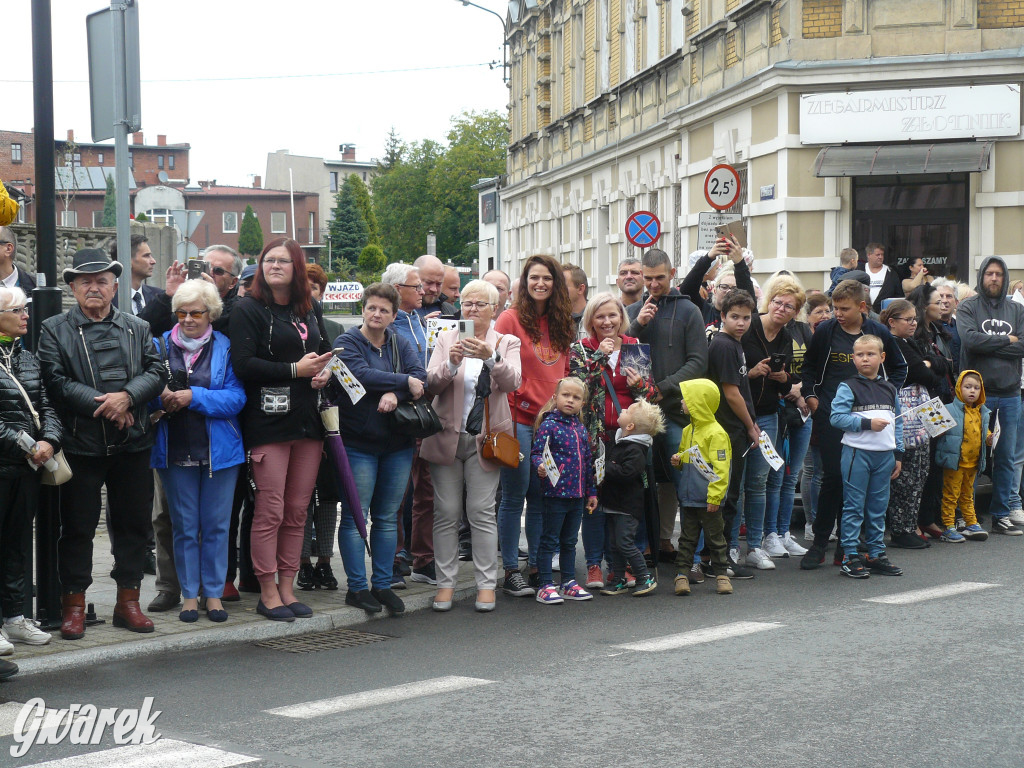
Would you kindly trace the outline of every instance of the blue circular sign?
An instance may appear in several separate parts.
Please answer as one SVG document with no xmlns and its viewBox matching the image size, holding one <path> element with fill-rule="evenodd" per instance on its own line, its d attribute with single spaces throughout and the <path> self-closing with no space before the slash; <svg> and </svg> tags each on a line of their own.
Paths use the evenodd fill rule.
<svg viewBox="0 0 1024 768">
<path fill-rule="evenodd" d="M 625 234 L 630 243 L 640 248 L 652 246 L 661 235 L 661 227 L 659 219 L 654 213 L 647 211 L 636 211 L 627 220 Z"/>
</svg>

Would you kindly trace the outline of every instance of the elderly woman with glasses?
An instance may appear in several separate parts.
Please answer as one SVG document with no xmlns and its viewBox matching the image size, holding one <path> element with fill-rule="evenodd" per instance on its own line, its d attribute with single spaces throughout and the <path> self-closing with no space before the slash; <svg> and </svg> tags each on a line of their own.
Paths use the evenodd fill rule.
<svg viewBox="0 0 1024 768">
<path fill-rule="evenodd" d="M 40 480 L 38 470 L 61 447 L 62 427 L 55 410 L 50 406 L 39 364 L 35 356 L 22 346 L 21 339 L 28 331 L 28 314 L 25 294 L 21 289 L 0 286 L 0 608 L 4 620 L 0 642 L 0 656 L 13 653 L 12 642 L 40 645 L 50 642 L 50 635 L 38 628 L 38 623 L 23 616 L 26 540 L 37 504 Z M 17 671 L 17 665 L 0 660 L 0 679 Z M 19 437 L 23 433 L 28 439 L 28 446 L 34 445 L 34 452 L 30 456 Z"/>
<path fill-rule="evenodd" d="M 762 314 L 753 316 L 749 328 L 742 341 L 758 429 L 768 435 L 773 445 L 778 442 L 780 422 L 780 400 L 788 395 L 798 380 L 790 370 L 793 357 L 793 342 L 787 326 L 797 315 L 805 302 L 805 291 L 792 275 L 780 275 L 771 281 L 767 288 Z M 795 552 L 799 545 L 788 535 L 789 531 L 771 531 L 762 547 L 762 536 L 765 524 L 766 488 L 770 466 L 759 451 L 755 449 L 748 454 L 745 470 L 744 491 L 745 495 L 744 516 L 747 528 L 747 564 L 761 570 L 775 569 L 771 557 L 789 557 L 788 545 Z"/>
<path fill-rule="evenodd" d="M 470 527 L 475 578 L 477 587 L 476 611 L 486 612 L 494 609 L 498 570 L 497 527 L 495 496 L 500 478 L 499 465 L 483 458 L 480 452 L 486 430 L 511 434 L 515 433 L 507 396 L 521 384 L 520 339 L 510 334 L 500 335 L 490 327 L 498 303 L 498 290 L 486 280 L 472 280 L 461 292 L 462 319 L 473 321 L 472 335 L 464 337 L 457 329 L 439 334 L 427 371 L 429 392 L 435 396 L 434 405 L 446 429 L 422 441 L 421 456 L 429 463 L 434 493 L 433 543 L 438 589 L 432 608 L 438 611 L 450 611 L 458 574 L 458 531 L 465 507 Z"/>
<path fill-rule="evenodd" d="M 176 292 L 171 305 L 178 324 L 154 341 L 167 370 L 169 383 L 151 409 L 160 417 L 150 463 L 158 472 L 168 499 L 172 530 L 175 567 L 184 600 L 180 620 L 193 623 L 198 617 L 198 598 L 201 591 L 206 600 L 206 616 L 213 622 L 224 622 L 228 617 L 221 601 L 228 561 L 228 536 L 232 503 L 239 467 L 245 461 L 238 416 L 245 403 L 245 390 L 231 367 L 229 338 L 211 328 L 222 312 L 222 300 L 213 284 L 200 279 L 186 281 Z"/>
</svg>

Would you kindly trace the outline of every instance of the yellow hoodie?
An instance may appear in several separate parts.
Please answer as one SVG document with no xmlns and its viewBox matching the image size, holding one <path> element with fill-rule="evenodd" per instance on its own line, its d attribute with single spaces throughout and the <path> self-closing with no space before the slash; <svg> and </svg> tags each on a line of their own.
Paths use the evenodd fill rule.
<svg viewBox="0 0 1024 768">
<path fill-rule="evenodd" d="M 728 434 L 716 420 L 715 415 L 720 403 L 719 389 L 715 383 L 707 379 L 695 379 L 680 382 L 680 392 L 689 412 L 691 424 L 683 430 L 679 450 L 683 464 L 684 480 L 679 502 L 686 506 L 720 505 L 724 501 L 728 488 L 731 463 L 731 444 Z M 709 483 L 691 464 L 688 451 L 694 445 L 698 447 L 703 457 L 711 466 L 718 479 Z"/>
</svg>

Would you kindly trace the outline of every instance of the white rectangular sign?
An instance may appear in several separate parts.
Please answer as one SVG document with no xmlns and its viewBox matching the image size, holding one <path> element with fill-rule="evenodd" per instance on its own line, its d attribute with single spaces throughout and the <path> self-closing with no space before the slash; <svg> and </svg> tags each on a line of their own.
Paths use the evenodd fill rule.
<svg viewBox="0 0 1024 768">
<path fill-rule="evenodd" d="M 698 221 L 697 250 L 709 250 L 713 247 L 718 237 L 715 227 L 742 220 L 742 215 L 714 212 L 700 212 Z"/>
<path fill-rule="evenodd" d="M 808 144 L 921 141 L 1019 136 L 1021 126 L 1021 88 L 1019 84 L 969 86 L 802 94 L 800 104 L 800 142 Z"/>
<path fill-rule="evenodd" d="M 363 291 L 363 286 L 357 282 L 329 282 L 324 291 L 322 298 L 322 303 L 347 303 L 362 301 Z"/>
</svg>

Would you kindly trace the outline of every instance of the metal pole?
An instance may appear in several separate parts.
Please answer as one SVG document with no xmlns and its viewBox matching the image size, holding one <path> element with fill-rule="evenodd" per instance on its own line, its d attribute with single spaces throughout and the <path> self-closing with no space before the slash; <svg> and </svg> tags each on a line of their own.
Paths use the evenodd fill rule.
<svg viewBox="0 0 1024 768">
<path fill-rule="evenodd" d="M 118 260 L 122 265 L 122 275 L 118 285 L 118 303 L 120 310 L 128 312 L 131 306 L 131 269 L 129 165 L 126 64 L 125 51 L 125 4 L 119 0 L 112 0 L 110 4 L 114 63 L 115 117 L 115 159 L 116 219 Z"/>
<path fill-rule="evenodd" d="M 30 335 L 33 344 L 39 338 L 42 321 L 61 312 L 61 291 L 56 284 L 57 257 L 53 98 L 51 12 L 50 0 L 32 0 L 32 40 L 34 107 L 36 246 L 37 289 L 33 290 Z M 32 589 L 26 589 L 26 616 L 34 615 L 47 630 L 59 627 L 61 619 L 60 588 L 57 570 L 57 541 L 59 534 L 59 487 L 41 486 L 36 522 L 36 611 L 31 610 Z M 26 585 L 32 585 L 32 551 L 29 545 L 27 562 Z"/>
</svg>

